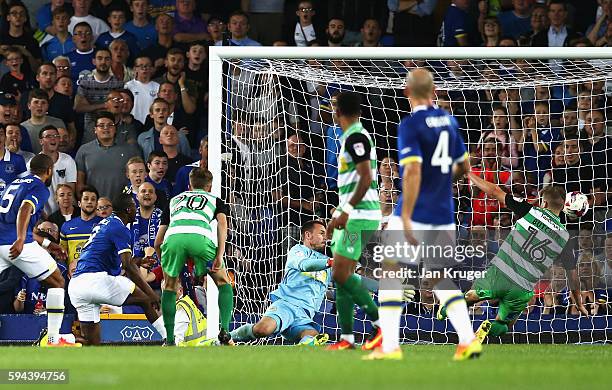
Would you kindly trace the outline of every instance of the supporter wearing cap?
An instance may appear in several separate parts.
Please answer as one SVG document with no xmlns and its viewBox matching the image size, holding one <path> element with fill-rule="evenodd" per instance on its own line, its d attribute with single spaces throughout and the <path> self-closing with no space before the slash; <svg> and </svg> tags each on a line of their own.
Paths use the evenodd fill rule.
<svg viewBox="0 0 612 390">
<path fill-rule="evenodd" d="M 14 92 L 5 91 L 0 93 L 0 125 L 7 125 L 10 123 L 15 121 L 17 116 L 13 113 L 18 110 L 16 95 Z M 21 148 L 26 151 L 32 152 L 32 144 L 29 135 L 27 131 L 23 126 L 19 126 L 22 140 Z"/>
</svg>

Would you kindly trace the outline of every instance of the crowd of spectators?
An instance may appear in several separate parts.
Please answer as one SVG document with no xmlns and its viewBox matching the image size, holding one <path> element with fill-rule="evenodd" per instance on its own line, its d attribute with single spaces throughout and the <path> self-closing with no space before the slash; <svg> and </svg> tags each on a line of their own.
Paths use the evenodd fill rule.
<svg viewBox="0 0 612 390">
<path fill-rule="evenodd" d="M 45 206 L 45 227 L 50 240 L 62 244 L 68 255 L 65 274 L 68 279 L 93 223 L 113 212 L 110 199 L 122 191 L 129 191 L 137 202 L 140 214 L 132 227 L 135 248 L 144 253 L 154 247 L 161 214 L 170 197 L 186 189 L 189 168 L 207 165 L 208 99 L 207 49 L 210 45 L 329 47 L 430 46 L 607 46 L 611 35 L 612 0 L 587 1 L 475 0 L 249 0 L 205 1 L 179 0 L 54 0 L 30 10 L 19 0 L 0 2 L 0 194 L 13 179 L 24 172 L 35 152 L 49 155 L 55 162 L 50 202 Z M 224 147 L 231 151 L 224 181 L 224 196 L 232 207 L 231 232 L 228 254 L 230 266 L 256 274 L 270 272 L 259 260 L 282 253 L 286 238 L 296 237 L 302 223 L 309 218 L 329 218 L 337 201 L 337 156 L 341 131 L 333 120 L 333 96 L 343 90 L 356 90 L 369 96 L 362 120 L 375 136 L 380 162 L 380 196 L 386 218 L 397 200 L 399 175 L 394 151 L 395 123 L 410 110 L 407 102 L 397 90 L 343 86 L 279 77 L 281 91 L 264 87 L 273 80 L 262 78 L 250 97 L 237 96 L 239 111 L 260 112 L 274 101 L 283 101 L 273 118 L 228 116 L 228 134 Z M 607 127 L 610 106 L 607 85 L 601 80 L 520 88 L 439 92 L 435 101 L 459 119 L 475 173 L 501 185 L 516 196 L 536 200 L 538 190 L 547 185 L 560 185 L 589 194 L 591 210 L 581 221 L 567 221 L 572 228 L 584 230 L 582 221 L 589 221 L 593 246 L 575 250 L 587 300 L 594 304 L 602 300 L 596 289 L 612 285 L 610 225 L 612 143 Z M 461 183 L 456 187 L 457 217 L 464 239 L 485 240 L 493 254 L 513 218 L 499 203 Z M 36 312 L 37 301 L 44 298 L 28 280 L 12 283 L 22 277 L 12 270 L 0 275 L 0 312 Z M 467 77 L 468 64 L 457 60 L 436 64 L 405 61 L 405 69 L 418 65 L 431 67 L 439 77 L 457 80 Z M 543 281 L 537 298 L 545 305 L 562 301 L 559 294 L 566 286 L 553 279 L 561 273 L 553 267 L 550 282 Z M 149 283 L 159 283 L 159 269 L 141 270 Z M 65 228 L 77 227 L 83 234 L 71 243 Z M 335 71 L 350 71 L 350 64 L 332 60 Z M 232 82 L 243 87 L 249 76 L 235 73 Z M 514 64 L 499 63 L 499 71 L 509 71 Z M 478 266 L 486 266 L 488 259 L 476 259 Z M 270 234 L 287 225 L 287 233 Z M 265 301 L 265 287 L 257 297 Z M 283 269 L 275 268 L 274 281 Z"/>
</svg>

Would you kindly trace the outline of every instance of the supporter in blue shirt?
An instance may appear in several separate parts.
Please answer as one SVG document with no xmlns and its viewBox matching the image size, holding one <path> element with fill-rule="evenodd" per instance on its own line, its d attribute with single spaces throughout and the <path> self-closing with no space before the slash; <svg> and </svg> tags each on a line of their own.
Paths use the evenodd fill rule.
<svg viewBox="0 0 612 390">
<path fill-rule="evenodd" d="M 76 48 L 75 50 L 67 54 L 71 65 L 71 77 L 73 82 L 77 82 L 82 71 L 92 71 L 95 67 L 93 63 L 94 56 L 93 39 L 92 30 L 88 23 L 84 22 L 80 22 L 75 26 L 73 38 Z"/>
<path fill-rule="evenodd" d="M 53 10 L 52 27 L 54 34 L 47 37 L 41 43 L 41 50 L 44 61 L 50 61 L 59 56 L 65 55 L 72 51 L 76 48 L 72 36 L 68 31 L 68 26 L 70 19 L 70 14 L 67 8 L 63 7 L 58 7 Z"/>
<path fill-rule="evenodd" d="M 236 11 L 230 15 L 228 26 L 231 36 L 230 44 L 236 46 L 260 46 L 262 45 L 258 42 L 249 38 L 247 35 L 250 28 L 248 15 L 241 11 Z M 223 43 L 222 41 L 218 41 L 214 44 L 217 46 L 221 46 Z"/>
<path fill-rule="evenodd" d="M 532 173 L 538 178 L 537 182 L 539 186 L 543 181 L 544 175 L 550 170 L 552 161 L 552 151 L 556 143 L 561 140 L 561 133 L 560 129 L 550 127 L 550 120 L 548 103 L 545 101 L 540 101 L 535 103 L 535 117 L 530 117 L 525 120 L 525 140 L 523 149 L 525 170 Z"/>
<path fill-rule="evenodd" d="M 326 182 L 328 190 L 337 189 L 338 165 L 338 156 L 340 148 L 340 142 L 343 132 L 340 126 L 335 125 L 331 126 L 327 126 L 326 133 L 325 144 L 326 142 L 325 159 Z"/>
<path fill-rule="evenodd" d="M 513 10 L 501 12 L 497 17 L 501 25 L 502 31 L 504 35 L 512 36 L 513 38 L 517 39 L 522 35 L 527 34 L 531 29 L 531 6 L 528 0 L 512 0 Z"/>
<path fill-rule="evenodd" d="M 469 16 L 467 12 L 469 5 L 469 0 L 453 0 L 445 15 L 441 29 L 441 46 L 448 47 L 465 46 L 469 46 L 473 44 L 473 35 L 475 31 L 475 23 Z"/>
<path fill-rule="evenodd" d="M 198 151 L 201 157 L 200 160 L 194 162 L 186 165 L 178 169 L 175 177 L 175 181 L 173 187 L 173 196 L 177 195 L 189 189 L 189 175 L 192 170 L 197 167 L 203 168 L 207 168 L 208 156 L 208 139 L 209 138 L 205 137 L 201 139 Z"/>
<path fill-rule="evenodd" d="M 156 207 L 155 203 L 157 199 L 155 188 L 149 183 L 144 183 L 139 187 L 137 196 L 139 201 L 135 221 L 129 225 L 130 230 L 132 234 L 132 248 L 134 257 L 144 257 L 151 254 L 147 248 L 153 248 L 158 230 L 161 223 L 161 218 L 162 212 L 160 208 Z M 156 254 L 152 255 L 158 262 L 151 267 L 152 268 L 160 264 Z"/>
<path fill-rule="evenodd" d="M 41 6 L 38 10 L 36 14 L 36 18 L 38 29 L 52 35 L 55 35 L 57 31 L 52 24 L 53 16 L 53 11 L 58 8 L 63 7 L 67 9 L 72 9 L 71 4 L 65 2 L 65 0 L 54 0 Z"/>
<path fill-rule="evenodd" d="M 9 152 L 5 147 L 6 131 L 4 125 L 0 125 L 0 198 L 5 190 L 10 183 L 21 175 L 26 172 L 26 166 L 24 158 L 20 155 Z"/>
<path fill-rule="evenodd" d="M 16 298 L 14 302 L 14 309 L 16 313 L 25 314 L 40 314 L 46 310 L 46 296 L 48 288 L 35 278 L 29 278 L 25 275 L 22 275 L 19 285 L 15 288 L 15 294 Z M 68 282 L 68 274 L 66 266 L 62 263 L 58 262 L 57 264 L 61 274 L 64 278 L 66 285 Z"/>
<path fill-rule="evenodd" d="M 147 161 L 147 167 L 149 171 L 149 174 L 144 181 L 150 183 L 158 190 L 164 192 L 168 200 L 172 194 L 172 185 L 165 177 L 168 167 L 168 160 L 166 152 L 154 150 L 150 154 Z"/>
<path fill-rule="evenodd" d="M 96 41 L 95 46 L 99 48 L 108 48 L 111 42 L 116 39 L 121 39 L 127 43 L 130 54 L 130 58 L 132 59 L 139 53 L 140 49 L 138 45 L 136 36 L 130 32 L 125 30 L 124 26 L 126 19 L 124 10 L 120 9 L 114 9 L 110 11 L 108 19 L 110 31 L 101 34 Z"/>
<path fill-rule="evenodd" d="M 148 0 L 132 0 L 131 3 L 130 8 L 133 14 L 133 19 L 125 24 L 125 30 L 130 32 L 136 37 L 138 46 L 141 50 L 146 48 L 157 41 L 157 33 L 154 24 L 150 23 L 147 17 Z M 138 53 L 131 53 L 132 55 L 136 55 Z"/>
</svg>

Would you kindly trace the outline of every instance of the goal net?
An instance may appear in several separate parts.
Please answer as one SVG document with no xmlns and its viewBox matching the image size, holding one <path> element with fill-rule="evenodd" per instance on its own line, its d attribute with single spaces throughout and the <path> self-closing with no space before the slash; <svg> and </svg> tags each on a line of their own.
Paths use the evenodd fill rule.
<svg viewBox="0 0 612 390">
<path fill-rule="evenodd" d="M 565 221 L 575 237 L 575 251 L 583 297 L 593 317 L 579 317 L 569 295 L 566 271 L 554 266 L 536 286 L 533 300 L 506 337 L 489 342 L 588 342 L 609 340 L 612 327 L 608 313 L 612 283 L 612 240 L 605 237 L 612 233 L 611 193 L 612 165 L 612 134 L 608 129 L 612 87 L 612 61 L 597 59 L 592 50 L 568 50 L 476 51 L 470 60 L 463 52 L 430 50 L 430 57 L 420 52 L 420 59 L 401 59 L 397 50 L 361 52 L 356 49 L 286 49 L 216 48 L 211 51 L 210 166 L 215 176 L 215 189 L 231 207 L 226 263 L 235 276 L 235 303 L 234 326 L 257 321 L 270 304 L 269 294 L 281 282 L 288 249 L 299 241 L 301 223 L 314 218 L 328 220 L 337 202 L 337 156 L 341 132 L 332 115 L 332 98 L 342 91 L 356 91 L 362 98 L 362 123 L 374 138 L 379 162 L 379 186 L 383 215 L 389 215 L 398 198 L 397 125 L 412 109 L 403 94 L 406 72 L 416 67 L 426 67 L 434 73 L 436 88 L 435 103 L 456 117 L 469 152 L 471 166 L 515 196 L 537 202 L 537 191 L 550 184 L 589 195 L 591 210 L 580 219 Z M 486 246 L 486 255 L 464 260 L 472 270 L 485 270 L 514 222 L 512 213 L 484 194 L 475 197 L 467 183 L 460 181 L 454 186 L 458 240 Z M 415 301 L 405 306 L 402 321 L 402 342 L 444 342 L 456 341 L 450 322 L 435 320 L 438 304 L 428 285 L 420 285 Z M 332 338 L 339 333 L 332 285 L 315 319 Z M 474 329 L 482 320 L 495 318 L 498 306 L 493 301 L 471 308 Z M 358 339 L 367 334 L 370 325 L 361 309 L 356 309 L 355 332 Z M 370 276 L 377 265 L 367 250 L 359 263 L 365 276 Z M 612 51 L 599 49 L 599 58 L 611 58 Z M 462 280 L 458 282 L 465 292 L 472 281 Z M 262 342 L 282 342 L 280 336 Z M 415 57 L 408 50 L 402 57 Z M 575 59 L 559 59 L 565 55 Z"/>
</svg>

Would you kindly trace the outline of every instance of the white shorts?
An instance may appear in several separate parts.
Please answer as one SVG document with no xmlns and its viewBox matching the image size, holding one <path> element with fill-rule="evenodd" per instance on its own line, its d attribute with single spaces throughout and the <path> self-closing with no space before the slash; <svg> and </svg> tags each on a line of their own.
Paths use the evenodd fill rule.
<svg viewBox="0 0 612 390">
<path fill-rule="evenodd" d="M 24 245 L 21 254 L 15 259 L 10 259 L 9 249 L 13 245 L 4 245 L 0 246 L 0 273 L 12 266 L 19 268 L 23 272 L 30 278 L 34 278 L 40 281 L 44 280 L 50 276 L 57 268 L 57 263 L 46 250 L 41 247 L 36 241 Z"/>
<path fill-rule="evenodd" d="M 445 230 L 454 231 L 456 228 L 455 224 L 451 223 L 451 224 L 436 225 L 432 224 L 425 224 L 413 221 L 412 222 L 412 228 L 414 231 L 437 230 Z M 387 227 L 388 230 L 403 230 L 403 222 L 400 216 L 393 215 L 389 219 Z"/>
<path fill-rule="evenodd" d="M 412 227 L 413 235 L 419 243 L 424 243 L 425 247 L 445 247 L 449 245 L 455 246 L 455 233 L 456 227 L 454 223 L 441 225 L 427 224 L 412 221 Z M 423 266 L 428 269 L 436 269 L 454 265 L 454 260 L 449 258 L 440 257 L 439 255 L 429 256 L 418 250 L 410 256 L 402 257 L 398 257 L 397 260 L 402 263 L 411 264 L 417 263 L 422 260 L 424 261 Z M 385 236 L 388 241 L 386 245 L 394 245 L 405 241 L 403 234 L 404 227 L 401 216 L 390 216 L 386 230 L 387 234 Z"/>
<path fill-rule="evenodd" d="M 95 273 L 87 273 L 79 275 L 71 280 L 68 287 L 68 292 L 71 302 L 77 311 L 79 320 L 83 322 L 89 322 L 98 323 L 100 320 L 100 309 L 101 305 L 108 305 L 121 306 L 135 289 L 135 284 L 129 279 L 123 276 L 113 276 L 109 275 L 105 272 L 99 272 Z"/>
</svg>

